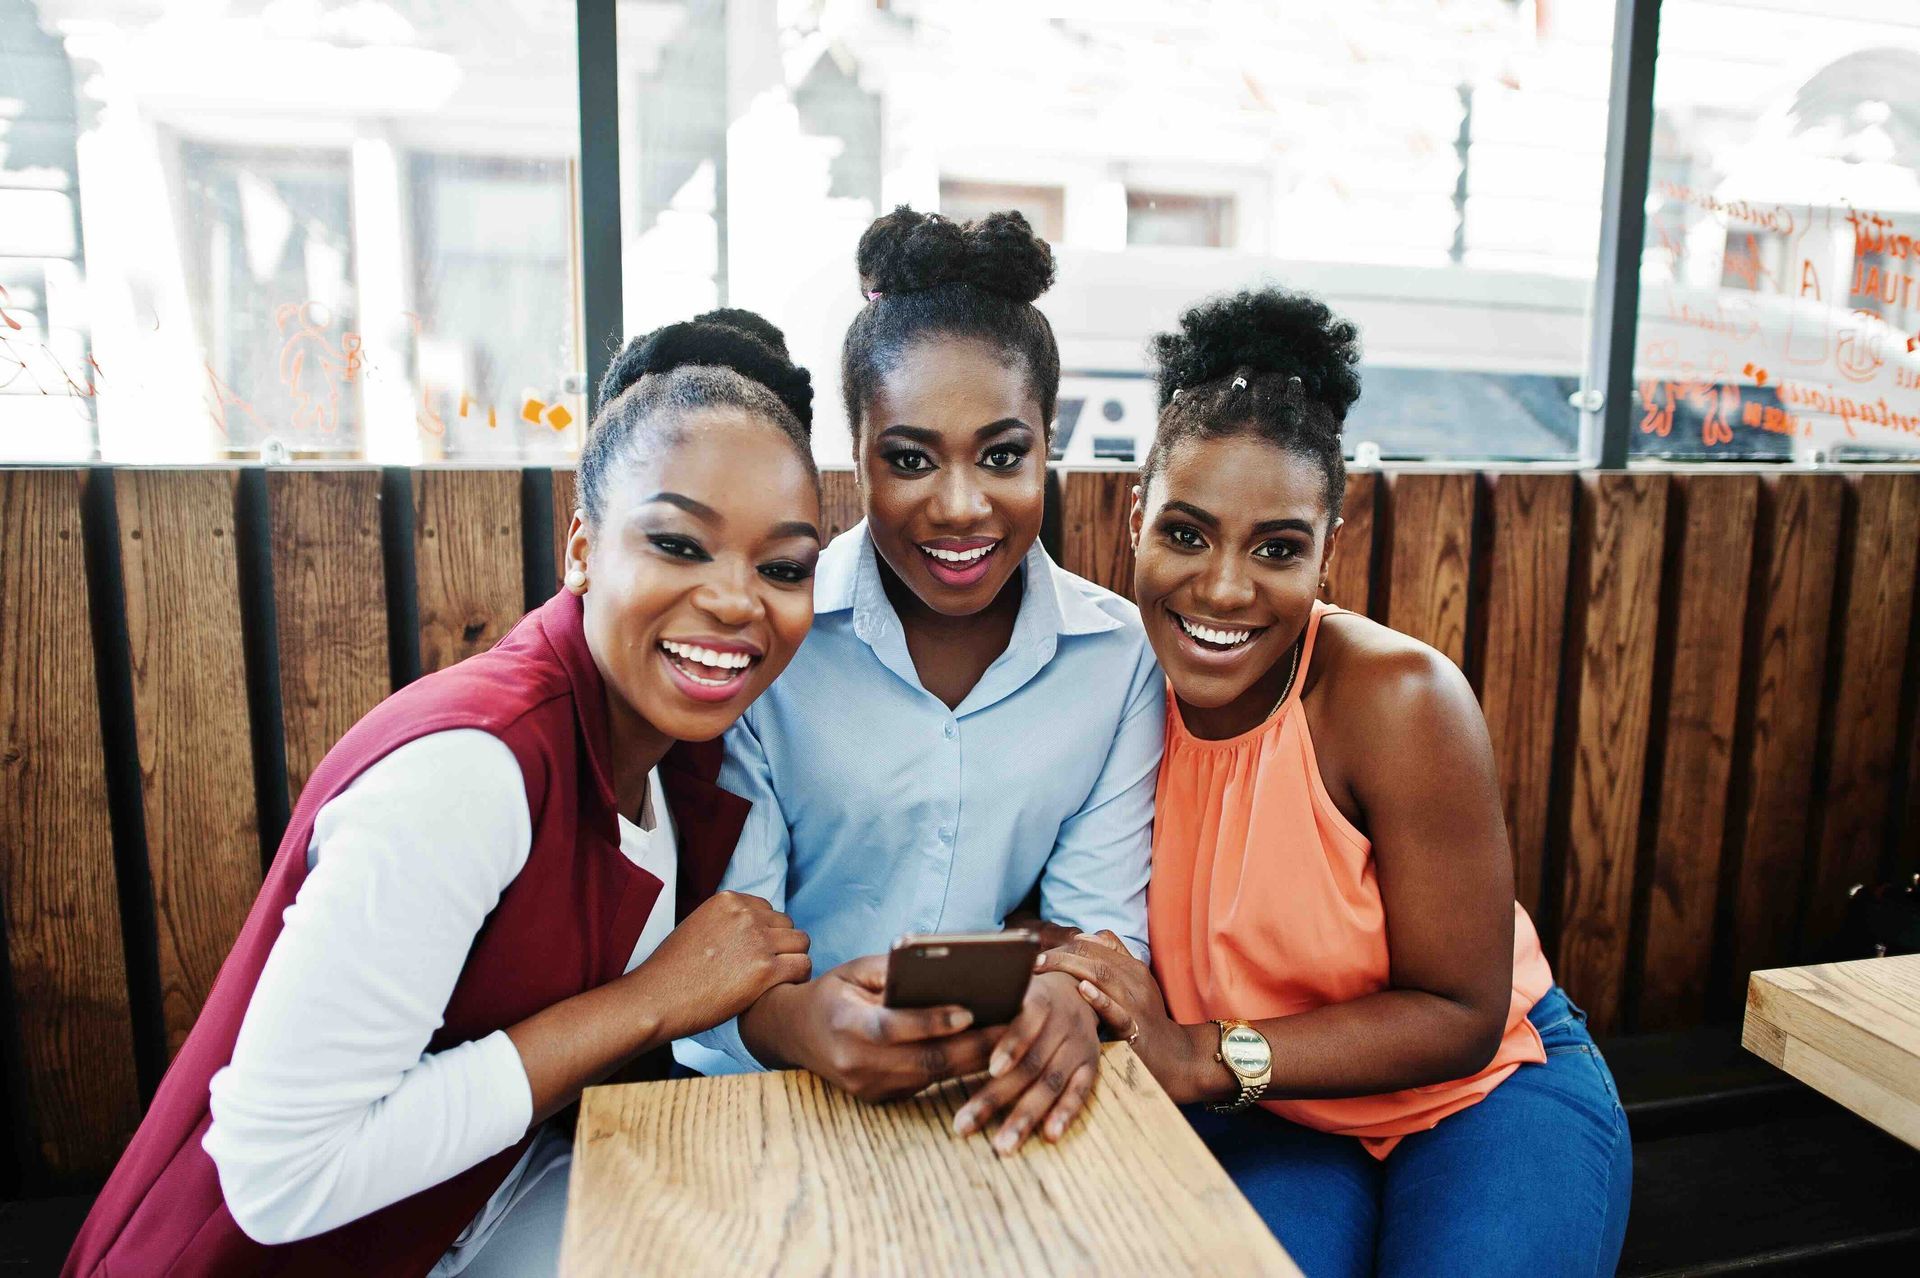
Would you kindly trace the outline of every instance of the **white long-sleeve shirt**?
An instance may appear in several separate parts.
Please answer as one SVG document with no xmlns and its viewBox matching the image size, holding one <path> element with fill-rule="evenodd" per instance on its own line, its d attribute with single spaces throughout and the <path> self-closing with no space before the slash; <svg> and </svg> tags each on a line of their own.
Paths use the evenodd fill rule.
<svg viewBox="0 0 1920 1278">
<path fill-rule="evenodd" d="M 231 1062 L 211 1080 L 211 1124 L 203 1142 L 217 1169 L 228 1209 L 248 1236 L 273 1244 L 318 1235 L 445 1180 L 516 1143 L 532 1121 L 532 1095 L 519 1054 L 503 1030 L 435 1053 L 425 1052 L 481 925 L 530 856 L 532 831 L 522 772 L 507 745 L 485 731 L 466 729 L 429 734 L 391 752 L 320 809 L 308 853 L 310 871 L 286 917 L 249 1003 Z M 627 966 L 642 962 L 673 927 L 677 852 L 657 773 L 651 779 L 652 832 L 621 818 L 622 852 L 665 884 Z M 520 1194 L 569 1154 L 566 1141 L 542 1132 L 440 1266 L 451 1273 L 480 1248 Z"/>
</svg>

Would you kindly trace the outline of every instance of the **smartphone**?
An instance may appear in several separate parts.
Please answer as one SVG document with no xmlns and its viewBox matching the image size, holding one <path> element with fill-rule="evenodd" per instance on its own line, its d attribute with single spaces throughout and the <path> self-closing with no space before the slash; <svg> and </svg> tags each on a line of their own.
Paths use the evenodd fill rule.
<svg viewBox="0 0 1920 1278">
<path fill-rule="evenodd" d="M 1011 1021 L 1019 1011 L 1042 943 L 1039 933 L 1024 928 L 997 932 L 909 935 L 899 938 L 890 951 L 884 1001 L 891 1009 L 959 1005 L 972 1012 L 975 1026 L 999 1025 Z"/>
</svg>

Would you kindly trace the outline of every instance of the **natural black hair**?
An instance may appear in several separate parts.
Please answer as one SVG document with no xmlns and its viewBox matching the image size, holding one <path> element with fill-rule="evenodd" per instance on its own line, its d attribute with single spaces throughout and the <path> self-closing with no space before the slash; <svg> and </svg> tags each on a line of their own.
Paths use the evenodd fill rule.
<svg viewBox="0 0 1920 1278">
<path fill-rule="evenodd" d="M 731 408 L 761 416 L 790 440 L 818 485 L 810 438 L 813 392 L 808 371 L 793 364 L 780 329 L 753 312 L 728 307 L 630 339 L 611 362 L 600 384 L 600 406 L 579 459 L 576 478 L 577 501 L 590 522 L 597 522 L 604 508 L 609 472 L 645 447 L 666 447 L 680 439 L 680 425 L 690 414 L 709 409 Z"/>
<path fill-rule="evenodd" d="M 1341 436 L 1346 413 L 1360 395 L 1358 327 L 1313 296 L 1274 286 L 1207 300 L 1183 313 L 1178 331 L 1156 335 L 1151 344 L 1156 366 L 1160 420 L 1143 469 L 1143 488 L 1164 468 L 1168 451 L 1178 443 L 1191 438 L 1218 439 L 1249 433 L 1316 464 L 1324 474 L 1328 508 L 1333 519 L 1340 515 L 1346 481 Z"/>
<path fill-rule="evenodd" d="M 848 329 L 842 353 L 842 384 L 850 427 L 858 439 L 864 405 L 872 399 L 882 378 L 914 342 L 937 336 L 977 339 L 997 348 L 1004 360 L 1019 362 L 1041 410 L 1040 430 L 1050 431 L 1060 380 L 1059 349 L 1049 321 L 1032 303 L 1054 282 L 1053 251 L 1018 211 L 997 212 L 964 224 L 902 206 L 874 221 L 860 238 L 856 259 L 862 289 L 870 301 Z"/>
</svg>

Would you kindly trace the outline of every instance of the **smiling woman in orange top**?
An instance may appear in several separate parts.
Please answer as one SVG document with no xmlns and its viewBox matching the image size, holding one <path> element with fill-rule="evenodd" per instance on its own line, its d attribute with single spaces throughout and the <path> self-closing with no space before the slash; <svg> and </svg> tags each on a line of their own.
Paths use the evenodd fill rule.
<svg viewBox="0 0 1920 1278">
<path fill-rule="evenodd" d="M 1623 1112 L 1579 1012 L 1555 985 L 1531 921 L 1513 899 L 1511 862 L 1488 735 L 1471 687 L 1451 661 L 1415 639 L 1318 601 L 1339 538 L 1344 414 L 1359 394 L 1357 330 L 1315 299 L 1270 288 L 1200 305 L 1158 343 L 1162 416 L 1131 516 L 1141 617 L 1169 684 L 1165 757 L 1159 781 L 1149 911 L 1153 971 L 1102 937 L 1083 937 L 1042 957 L 1042 967 L 1082 977 L 1081 993 L 1139 1052 L 1307 1274 L 1611 1274 L 1624 1236 L 1631 1156 Z"/>
</svg>

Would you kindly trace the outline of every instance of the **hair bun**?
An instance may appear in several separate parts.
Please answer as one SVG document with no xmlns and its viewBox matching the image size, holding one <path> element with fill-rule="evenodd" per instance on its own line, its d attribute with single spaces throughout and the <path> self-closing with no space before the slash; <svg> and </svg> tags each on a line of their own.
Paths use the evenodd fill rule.
<svg viewBox="0 0 1920 1278">
<path fill-rule="evenodd" d="M 683 366 L 726 367 L 768 388 L 792 411 L 803 427 L 811 428 L 813 390 L 809 371 L 792 364 L 782 331 L 759 314 L 739 308 L 721 308 L 629 340 L 611 362 L 600 384 L 599 403 L 608 403 L 645 376 L 664 373 Z"/>
<path fill-rule="evenodd" d="M 1359 395 L 1359 329 L 1350 321 L 1335 317 L 1329 307 L 1318 299 L 1274 286 L 1208 300 L 1183 313 L 1178 331 L 1153 338 L 1153 353 L 1158 365 L 1159 406 L 1164 409 L 1178 391 L 1241 372 L 1280 376 L 1299 383 L 1306 396 L 1328 406 L 1342 420 Z"/>
<path fill-rule="evenodd" d="M 879 296 L 920 291 L 958 282 L 1022 303 L 1032 303 L 1054 282 L 1055 266 L 1051 247 L 1034 233 L 1026 218 L 1017 211 L 998 211 L 963 225 L 937 214 L 920 213 L 903 204 L 873 222 L 862 236 L 855 256 L 864 289 Z"/>
</svg>

